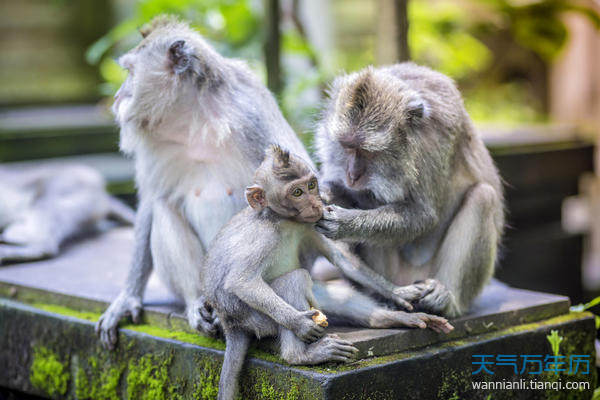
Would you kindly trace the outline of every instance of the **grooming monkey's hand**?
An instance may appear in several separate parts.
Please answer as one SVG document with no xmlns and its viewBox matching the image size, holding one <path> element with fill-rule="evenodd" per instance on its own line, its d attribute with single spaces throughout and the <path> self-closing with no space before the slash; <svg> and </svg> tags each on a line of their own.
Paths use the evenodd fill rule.
<svg viewBox="0 0 600 400">
<path fill-rule="evenodd" d="M 299 312 L 297 316 L 292 325 L 291 329 L 298 338 L 307 343 L 311 343 L 316 341 L 322 337 L 325 333 L 325 329 L 314 322 L 312 318 L 313 316 L 317 316 L 319 312 L 318 310 L 308 310 L 310 311 Z"/>
<path fill-rule="evenodd" d="M 323 184 L 319 185 L 320 196 L 323 201 L 325 204 L 329 204 L 333 202 L 333 198 L 334 198 L 333 192 L 330 186 L 326 184 Z"/>
<path fill-rule="evenodd" d="M 141 298 L 134 296 L 121 294 L 113 302 L 105 312 L 99 319 L 95 327 L 96 333 L 99 337 L 104 348 L 110 350 L 114 349 L 118 337 L 117 330 L 119 321 L 126 316 L 130 316 L 133 322 L 137 324 L 141 321 L 141 315 L 142 307 Z"/>
<path fill-rule="evenodd" d="M 393 296 L 392 300 L 399 306 L 412 312 L 413 308 L 411 303 L 415 303 L 426 296 L 434 290 L 436 281 L 431 279 L 427 279 L 429 280 L 416 282 L 410 285 L 396 287 L 393 291 Z"/>
<path fill-rule="evenodd" d="M 355 210 L 351 210 L 334 205 L 329 205 L 324 208 L 323 213 L 323 217 L 316 224 L 316 230 L 328 238 L 334 240 L 338 240 L 347 237 L 351 233 L 350 224 L 354 218 L 356 213 Z"/>
<path fill-rule="evenodd" d="M 450 292 L 444 284 L 434 279 L 429 279 L 425 281 L 434 288 L 416 302 L 416 306 L 419 310 L 423 310 L 427 312 L 454 317 L 459 315 L 458 310 L 453 307 L 456 303 L 454 299 L 454 295 Z"/>
</svg>

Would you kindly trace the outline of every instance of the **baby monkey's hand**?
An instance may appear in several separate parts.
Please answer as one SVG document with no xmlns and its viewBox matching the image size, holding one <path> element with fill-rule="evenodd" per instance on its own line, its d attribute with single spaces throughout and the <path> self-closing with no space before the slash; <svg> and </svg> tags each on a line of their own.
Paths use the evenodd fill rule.
<svg viewBox="0 0 600 400">
<path fill-rule="evenodd" d="M 313 316 L 317 316 L 320 312 L 317 310 L 307 310 L 309 311 L 299 312 L 297 318 L 294 322 L 294 324 L 291 329 L 298 338 L 307 343 L 311 343 L 316 341 L 322 337 L 325 333 L 325 329 L 313 321 Z"/>
</svg>

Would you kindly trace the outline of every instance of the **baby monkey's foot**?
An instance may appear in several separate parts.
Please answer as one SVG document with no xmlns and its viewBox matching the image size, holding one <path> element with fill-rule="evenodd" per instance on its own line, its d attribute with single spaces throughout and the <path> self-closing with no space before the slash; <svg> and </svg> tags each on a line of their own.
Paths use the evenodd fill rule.
<svg viewBox="0 0 600 400">
<path fill-rule="evenodd" d="M 358 351 L 358 350 L 351 342 L 340 339 L 336 334 L 328 334 L 316 342 L 307 346 L 306 353 L 308 358 L 307 363 L 312 364 L 317 364 L 325 362 L 349 362 L 353 360 Z"/>
<path fill-rule="evenodd" d="M 200 298 L 187 305 L 187 316 L 188 322 L 192 328 L 211 336 L 217 336 L 220 331 L 220 322 L 214 309 L 210 305 L 205 302 L 203 298 Z"/>
</svg>

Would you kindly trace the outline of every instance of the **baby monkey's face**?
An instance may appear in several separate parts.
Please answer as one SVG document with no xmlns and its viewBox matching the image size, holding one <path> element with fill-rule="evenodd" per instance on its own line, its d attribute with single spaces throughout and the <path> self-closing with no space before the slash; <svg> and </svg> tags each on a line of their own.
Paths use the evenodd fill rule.
<svg viewBox="0 0 600 400">
<path fill-rule="evenodd" d="M 287 216 L 291 217 L 299 222 L 313 223 L 321 219 L 323 212 L 323 203 L 320 197 L 319 192 L 317 178 L 312 174 L 292 181 L 283 186 L 283 190 L 278 197 L 282 199 L 281 204 L 283 210 L 273 210 L 279 213 L 287 211 Z"/>
<path fill-rule="evenodd" d="M 253 209 L 260 211 L 267 208 L 282 217 L 304 223 L 314 223 L 321 219 L 323 214 L 323 203 L 320 197 L 317 179 L 311 167 L 303 160 L 274 144 L 267 151 L 265 159 L 255 174 L 255 184 L 246 189 L 246 197 L 249 204 Z"/>
</svg>

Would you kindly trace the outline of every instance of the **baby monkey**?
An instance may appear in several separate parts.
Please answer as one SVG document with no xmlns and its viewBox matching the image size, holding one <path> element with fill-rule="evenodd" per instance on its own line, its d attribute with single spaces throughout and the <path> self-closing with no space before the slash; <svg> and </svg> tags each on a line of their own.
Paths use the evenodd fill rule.
<svg viewBox="0 0 600 400">
<path fill-rule="evenodd" d="M 325 335 L 324 328 L 315 322 L 320 313 L 312 289 L 312 281 L 307 271 L 300 268 L 302 255 L 317 251 L 341 269 L 343 263 L 356 265 L 357 259 L 348 259 L 333 243 L 316 232 L 314 225 L 323 215 L 323 206 L 315 174 L 307 162 L 277 146 L 271 146 L 254 176 L 254 184 L 246 189 L 246 197 L 250 206 L 236 215 L 216 236 L 208 252 L 206 267 L 205 296 L 221 321 L 227 344 L 219 386 L 219 399 L 234 399 L 238 389 L 238 379 L 251 338 L 278 337 L 281 357 L 290 364 L 316 364 L 326 362 L 349 362 L 358 351 L 352 344 L 334 335 Z M 429 326 L 439 331 L 448 331 L 453 329 L 444 318 L 419 313 L 411 314 L 397 311 L 405 316 L 406 326 L 421 327 Z"/>
</svg>

